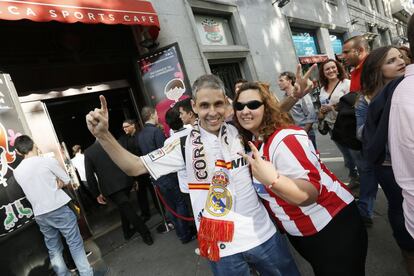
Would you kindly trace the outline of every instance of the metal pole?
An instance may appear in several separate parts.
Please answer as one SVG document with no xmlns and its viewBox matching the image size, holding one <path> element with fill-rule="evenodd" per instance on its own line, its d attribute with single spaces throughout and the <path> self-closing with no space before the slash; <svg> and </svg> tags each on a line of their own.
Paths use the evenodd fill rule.
<svg viewBox="0 0 414 276">
<path fill-rule="evenodd" d="M 154 184 L 152 180 L 152 188 L 153 188 L 157 199 L 157 203 L 163 220 L 163 222 L 166 228 L 166 233 L 171 231 L 172 230 L 168 225 L 167 221 L 166 220 L 166 216 L 164 211 L 163 210 L 162 205 L 158 196 L 158 193 L 157 193 L 155 184 Z"/>
</svg>

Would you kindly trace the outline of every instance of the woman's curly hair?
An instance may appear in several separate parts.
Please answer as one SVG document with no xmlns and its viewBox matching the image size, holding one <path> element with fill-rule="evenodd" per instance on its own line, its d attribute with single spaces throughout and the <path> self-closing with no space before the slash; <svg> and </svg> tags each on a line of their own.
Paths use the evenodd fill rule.
<svg viewBox="0 0 414 276">
<path fill-rule="evenodd" d="M 247 82 L 242 85 L 239 90 L 235 98 L 233 103 L 235 104 L 238 100 L 240 96 L 244 91 L 249 90 L 254 90 L 258 91 L 262 101 L 264 105 L 264 112 L 263 117 L 259 131 L 260 135 L 265 142 L 273 134 L 276 129 L 283 128 L 289 126 L 293 124 L 291 119 L 288 113 L 281 111 L 281 109 L 278 101 L 269 89 L 269 85 L 264 83 L 256 82 Z M 240 124 L 237 117 L 237 110 L 233 109 L 235 113 L 234 120 L 235 125 L 239 130 L 243 138 L 244 142 L 246 142 L 252 139 L 252 134 L 248 131 L 243 128 Z"/>
</svg>

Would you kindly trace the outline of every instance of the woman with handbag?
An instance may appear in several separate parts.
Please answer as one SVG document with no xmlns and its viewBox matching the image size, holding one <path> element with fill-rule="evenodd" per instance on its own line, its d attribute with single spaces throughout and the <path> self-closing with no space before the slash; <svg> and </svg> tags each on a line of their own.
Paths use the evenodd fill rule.
<svg viewBox="0 0 414 276">
<path fill-rule="evenodd" d="M 321 84 L 320 100 L 321 104 L 320 112 L 318 116 L 319 120 L 318 128 L 323 136 L 328 132 L 332 136 L 332 130 L 337 118 L 338 112 L 336 111 L 336 107 L 339 102 L 341 97 L 350 92 L 350 81 L 347 77 L 347 73 L 341 64 L 337 61 L 332 59 L 328 59 L 321 64 L 319 71 L 319 80 Z M 356 163 L 348 147 L 334 141 L 344 158 L 345 168 L 346 166 L 349 170 L 350 183 L 354 182 L 358 177 L 358 173 L 356 167 Z"/>
</svg>

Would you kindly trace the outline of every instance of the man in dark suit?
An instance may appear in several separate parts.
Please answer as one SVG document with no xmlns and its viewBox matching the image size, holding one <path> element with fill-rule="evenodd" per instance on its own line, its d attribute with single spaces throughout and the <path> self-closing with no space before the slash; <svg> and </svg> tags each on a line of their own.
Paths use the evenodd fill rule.
<svg viewBox="0 0 414 276">
<path fill-rule="evenodd" d="M 148 196 L 148 191 L 150 192 L 155 206 L 159 211 L 159 208 L 154 190 L 152 186 L 149 174 L 144 174 L 134 178 L 138 181 L 138 185 L 137 196 L 138 202 L 141 212 L 141 216 L 144 221 L 145 222 L 149 220 L 151 216 L 149 203 Z M 124 148 L 135 155 L 140 156 L 142 155 L 139 145 L 138 141 L 136 123 L 133 119 L 125 119 L 122 125 L 125 134 L 120 137 L 118 141 Z"/>
<path fill-rule="evenodd" d="M 126 240 L 130 239 L 135 232 L 139 232 L 144 242 L 148 245 L 153 244 L 153 240 L 149 230 L 142 219 L 136 214 L 129 200 L 129 195 L 132 185 L 132 178 L 125 174 L 111 159 L 103 149 L 99 143 L 96 142 L 85 150 L 85 168 L 87 181 L 92 193 L 100 204 L 106 204 L 106 198 L 109 198 L 118 208 L 120 212 L 123 233 Z M 134 227 L 130 230 L 130 224 Z M 98 180 L 94 177 L 96 173 Z"/>
</svg>

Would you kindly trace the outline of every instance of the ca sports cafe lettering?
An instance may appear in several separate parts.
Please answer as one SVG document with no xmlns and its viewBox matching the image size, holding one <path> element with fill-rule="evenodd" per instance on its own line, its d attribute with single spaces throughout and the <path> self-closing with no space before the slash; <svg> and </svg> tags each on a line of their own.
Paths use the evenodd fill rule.
<svg viewBox="0 0 414 276">
<path fill-rule="evenodd" d="M 156 23 L 156 16 L 148 15 L 148 13 L 143 13 L 131 11 L 120 10 L 83 7 L 61 5 L 53 4 L 51 9 L 42 10 L 42 16 L 46 13 L 49 17 L 50 20 L 65 20 L 70 21 L 85 20 L 90 22 L 103 23 L 117 22 L 118 23 Z M 33 18 L 34 20 L 38 15 L 38 5 L 46 6 L 50 6 L 47 4 L 33 3 L 33 8 L 29 5 L 24 6 L 12 5 L 4 6 L 0 8 L 0 14 L 9 14 L 10 16 L 23 17 L 29 19 Z M 30 1 L 25 3 L 30 4 Z M 21 2 L 20 0 L 15 2 Z"/>
</svg>

